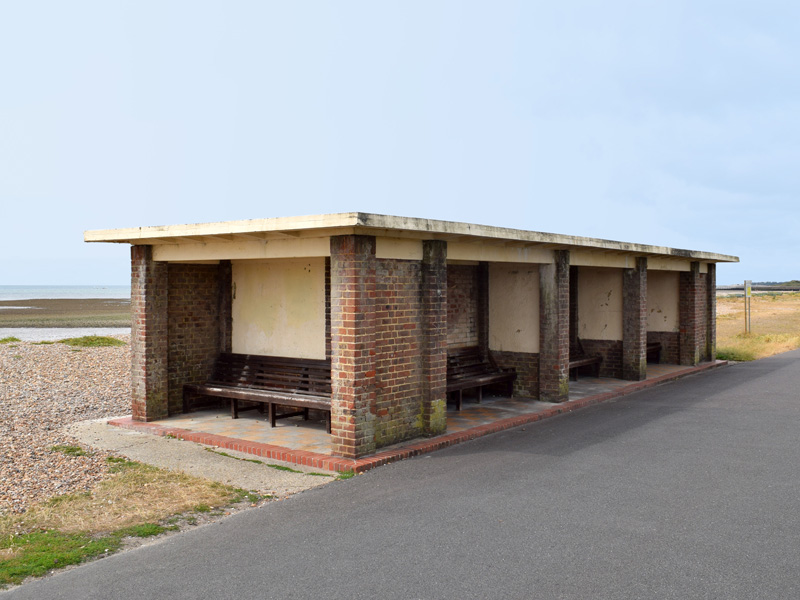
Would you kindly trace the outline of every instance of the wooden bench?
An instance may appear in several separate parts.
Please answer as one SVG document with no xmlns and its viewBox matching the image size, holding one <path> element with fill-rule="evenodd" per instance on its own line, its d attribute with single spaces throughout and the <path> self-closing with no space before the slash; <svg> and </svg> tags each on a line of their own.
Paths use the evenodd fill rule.
<svg viewBox="0 0 800 600">
<path fill-rule="evenodd" d="M 271 427 L 275 427 L 277 419 L 302 415 L 307 421 L 310 409 L 325 411 L 327 433 L 331 432 L 331 366 L 329 360 L 319 360 L 227 353 L 221 353 L 215 362 L 211 377 L 206 384 L 188 384 L 183 387 L 184 412 L 188 412 L 188 401 L 191 394 L 224 398 L 230 399 L 232 418 L 236 419 L 240 410 L 239 401 L 256 402 L 260 411 L 266 404 Z M 300 410 L 278 413 L 277 407 L 292 407 Z"/>
<path fill-rule="evenodd" d="M 662 344 L 659 342 L 651 342 L 647 343 L 646 350 L 646 361 L 651 362 L 660 363 L 661 354 L 662 348 Z M 653 360 L 650 359 L 654 356 Z"/>
<path fill-rule="evenodd" d="M 569 378 L 574 381 L 578 381 L 578 370 L 580 367 L 589 366 L 593 367 L 593 374 L 597 379 L 599 375 L 600 366 L 603 360 L 601 355 L 589 355 L 585 353 L 578 339 L 576 348 L 571 351 L 568 369 L 569 373 Z"/>
<path fill-rule="evenodd" d="M 504 383 L 508 385 L 508 394 L 513 395 L 513 384 L 516 379 L 517 375 L 514 369 L 505 370 L 498 367 L 490 355 L 485 358 L 479 347 L 468 347 L 459 349 L 448 351 L 447 362 L 447 395 L 456 394 L 457 402 L 457 410 L 461 411 L 464 389 L 477 389 L 477 399 L 479 404 L 482 400 L 482 388 L 489 385 Z"/>
</svg>

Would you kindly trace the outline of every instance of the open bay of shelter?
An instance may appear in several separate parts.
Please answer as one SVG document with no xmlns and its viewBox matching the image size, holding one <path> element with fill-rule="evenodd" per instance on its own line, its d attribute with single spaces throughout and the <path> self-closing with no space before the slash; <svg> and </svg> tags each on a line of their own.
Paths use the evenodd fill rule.
<svg viewBox="0 0 800 600">
<path fill-rule="evenodd" d="M 600 376 L 636 381 L 647 378 L 648 347 L 657 362 L 690 365 L 715 360 L 716 316 L 715 299 L 716 263 L 739 261 L 735 256 L 469 224 L 358 213 L 85 232 L 85 241 L 132 243 L 132 416 L 137 421 L 154 421 L 184 411 L 183 386 L 207 382 L 222 352 L 329 362 L 332 455 L 357 459 L 400 441 L 445 433 L 447 425 L 448 351 L 476 347 L 479 354 L 502 371 L 514 371 L 513 396 L 561 403 L 568 399 L 570 363 L 577 365 L 579 357 L 593 357 Z"/>
</svg>

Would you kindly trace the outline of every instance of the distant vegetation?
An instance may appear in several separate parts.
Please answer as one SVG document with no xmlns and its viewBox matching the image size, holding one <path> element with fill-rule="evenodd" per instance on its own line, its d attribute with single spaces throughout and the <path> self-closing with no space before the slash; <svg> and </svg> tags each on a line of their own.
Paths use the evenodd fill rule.
<svg viewBox="0 0 800 600">
<path fill-rule="evenodd" d="M 753 285 L 756 286 L 787 287 L 800 287 L 800 280 L 792 280 L 787 282 L 754 282 Z"/>
</svg>

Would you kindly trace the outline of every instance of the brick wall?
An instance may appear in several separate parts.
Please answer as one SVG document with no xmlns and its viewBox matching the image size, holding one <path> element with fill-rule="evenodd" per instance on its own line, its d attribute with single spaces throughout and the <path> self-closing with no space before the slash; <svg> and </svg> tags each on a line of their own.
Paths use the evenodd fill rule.
<svg viewBox="0 0 800 600">
<path fill-rule="evenodd" d="M 185 383 L 204 383 L 210 376 L 214 361 L 221 348 L 220 323 L 226 320 L 219 317 L 220 289 L 219 266 L 213 265 L 168 264 L 168 405 L 170 414 L 182 412 L 182 388 Z"/>
<path fill-rule="evenodd" d="M 375 344 L 376 322 L 376 275 L 375 238 L 371 236 L 347 235 L 331 237 L 331 295 L 331 315 L 330 319 L 332 363 L 332 454 L 347 458 L 357 458 L 375 451 L 374 424 L 376 412 L 376 366 Z"/>
<path fill-rule="evenodd" d="M 131 246 L 131 301 L 132 321 L 131 344 L 132 351 L 131 372 L 132 396 L 132 418 L 137 421 L 152 421 L 168 416 L 167 347 L 167 264 L 152 261 L 152 246 L 135 246 Z"/>
<path fill-rule="evenodd" d="M 479 273 L 477 265 L 451 265 L 447 265 L 447 341 L 448 347 L 455 348 L 480 345 L 479 335 L 478 306 L 479 301 L 478 284 Z"/>
<path fill-rule="evenodd" d="M 711 361 L 716 360 L 716 264 L 708 264 L 708 274 L 706 280 L 706 314 L 707 324 L 706 351 L 707 359 Z"/>
<path fill-rule="evenodd" d="M 623 269 L 623 340 L 622 377 L 627 380 L 638 381 L 646 379 L 647 306 L 647 259 L 639 256 L 636 260 L 636 268 Z"/>
<path fill-rule="evenodd" d="M 617 378 L 621 379 L 623 374 L 623 342 L 620 340 L 598 340 L 586 339 L 580 338 L 581 345 L 587 355 L 594 355 L 598 354 L 602 356 L 603 360 L 600 366 L 600 377 L 606 377 Z"/>
<path fill-rule="evenodd" d="M 421 414 L 422 430 L 425 435 L 436 435 L 445 432 L 447 424 L 446 409 L 447 343 L 447 243 L 439 240 L 424 240 L 423 245 L 423 260 L 421 266 L 421 299 L 423 335 L 422 380 L 423 386 Z"/>
<path fill-rule="evenodd" d="M 662 348 L 660 358 L 660 364 L 679 364 L 679 336 L 678 332 L 661 332 L 647 331 L 647 344 L 656 342 L 661 343 Z"/>
<path fill-rule="evenodd" d="M 421 435 L 422 429 L 419 417 L 421 409 L 423 332 L 422 315 L 422 299 L 420 291 L 421 263 L 414 261 L 381 259 L 376 261 L 375 304 L 375 385 L 376 391 L 374 433 L 374 440 L 376 448 Z"/>
<path fill-rule="evenodd" d="M 554 264 L 540 265 L 540 355 L 539 378 L 539 396 L 542 401 L 561 402 L 568 400 L 569 392 L 569 382 L 568 378 L 570 317 L 569 310 L 570 286 L 570 260 L 569 251 L 555 250 L 554 255 Z"/>
<path fill-rule="evenodd" d="M 540 355 L 537 353 L 532 353 L 501 351 L 493 351 L 491 353 L 497 364 L 503 368 L 514 368 L 517 373 L 517 378 L 514 384 L 514 389 L 513 393 L 515 397 L 538 398 L 539 394 L 539 365 Z"/>
<path fill-rule="evenodd" d="M 704 353 L 704 345 L 701 340 L 705 340 L 705 332 L 706 324 L 704 320 L 706 297 L 700 292 L 705 286 L 702 281 L 698 262 L 692 262 L 690 271 L 679 273 L 679 327 L 680 331 L 679 346 L 679 365 L 695 365 L 702 360 Z"/>
<path fill-rule="evenodd" d="M 699 320 L 697 330 L 697 341 L 699 358 L 702 361 L 708 360 L 707 345 L 707 339 L 708 329 L 707 325 L 708 321 L 707 286 L 708 279 L 706 274 L 700 272 L 699 277 L 696 300 L 697 306 L 696 310 L 699 316 Z"/>
</svg>

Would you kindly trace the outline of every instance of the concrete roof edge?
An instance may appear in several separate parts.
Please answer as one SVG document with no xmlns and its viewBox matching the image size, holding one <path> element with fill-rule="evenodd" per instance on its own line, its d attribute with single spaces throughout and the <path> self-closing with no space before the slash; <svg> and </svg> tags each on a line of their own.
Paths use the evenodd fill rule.
<svg viewBox="0 0 800 600">
<path fill-rule="evenodd" d="M 608 251 L 645 255 L 652 255 L 717 262 L 739 262 L 738 257 L 722 254 L 583 237 L 422 218 L 393 216 L 363 212 L 350 212 L 294 217 L 280 217 L 222 222 L 84 231 L 85 242 L 140 243 L 146 244 L 148 240 L 162 240 L 174 237 L 227 235 L 239 233 L 260 233 L 350 228 L 359 233 L 366 234 L 377 231 L 401 231 L 445 237 L 454 236 L 469 238 L 502 240 L 564 247 L 566 249 L 602 249 Z"/>
</svg>

